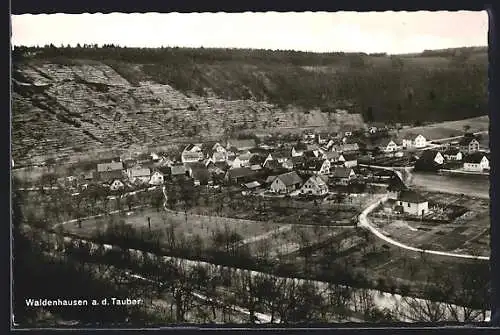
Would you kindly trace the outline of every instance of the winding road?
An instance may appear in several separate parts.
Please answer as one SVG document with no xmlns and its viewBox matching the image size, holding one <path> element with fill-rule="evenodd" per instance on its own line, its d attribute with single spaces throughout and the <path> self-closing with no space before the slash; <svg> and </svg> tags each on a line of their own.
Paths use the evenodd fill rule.
<svg viewBox="0 0 500 335">
<path fill-rule="evenodd" d="M 358 225 L 371 231 L 374 235 L 388 243 L 397 247 L 407 250 L 423 253 L 451 257 L 466 259 L 473 259 L 477 260 L 488 261 L 490 258 L 486 256 L 478 256 L 467 254 L 460 254 L 440 251 L 432 250 L 427 250 L 414 247 L 398 242 L 386 236 L 370 223 L 368 216 L 376 207 L 388 200 L 388 195 L 383 195 L 367 207 L 363 211 L 358 218 Z"/>
</svg>

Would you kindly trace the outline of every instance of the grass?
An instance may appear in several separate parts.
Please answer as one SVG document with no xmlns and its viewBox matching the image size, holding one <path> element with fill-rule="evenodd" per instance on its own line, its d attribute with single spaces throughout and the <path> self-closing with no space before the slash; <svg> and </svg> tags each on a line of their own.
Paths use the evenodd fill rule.
<svg viewBox="0 0 500 335">
<path fill-rule="evenodd" d="M 148 217 L 151 219 L 151 231 L 159 231 L 167 229 L 172 224 L 177 238 L 189 239 L 198 236 L 205 242 L 209 242 L 216 231 L 220 231 L 227 228 L 231 231 L 237 232 L 243 239 L 257 236 L 279 228 L 281 225 L 244 220 L 216 217 L 210 217 L 194 215 L 187 215 L 187 220 L 185 214 L 178 214 L 168 213 L 164 211 L 159 212 L 154 209 L 146 209 L 133 212 L 130 215 L 112 215 L 114 222 L 122 220 L 136 229 L 148 229 Z M 90 236 L 99 230 L 105 229 L 110 221 L 110 216 L 102 218 L 90 219 L 82 222 L 82 228 L 78 228 L 77 224 L 70 224 L 63 227 L 68 231 L 83 236 Z"/>
<path fill-rule="evenodd" d="M 416 135 L 421 134 L 428 140 L 429 140 L 459 136 L 463 135 L 464 130 L 464 126 L 469 125 L 471 132 L 487 131 L 489 127 L 489 116 L 482 116 L 478 117 L 455 121 L 448 121 L 419 127 L 415 127 L 401 130 L 399 133 L 400 138 L 406 135 Z"/>
</svg>

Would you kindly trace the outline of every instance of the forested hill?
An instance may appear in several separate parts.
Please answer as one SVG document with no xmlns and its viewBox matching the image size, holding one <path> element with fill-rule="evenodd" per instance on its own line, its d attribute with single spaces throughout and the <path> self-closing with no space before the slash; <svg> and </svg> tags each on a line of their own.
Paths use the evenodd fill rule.
<svg viewBox="0 0 500 335">
<path fill-rule="evenodd" d="M 185 93 L 193 92 L 198 95 L 214 94 L 218 97 L 229 100 L 250 99 L 269 102 L 280 106 L 295 105 L 309 109 L 351 106 L 348 110 L 353 113 L 361 113 L 367 121 L 396 121 L 403 122 L 452 120 L 483 115 L 487 114 L 487 48 L 467 48 L 426 51 L 420 54 L 389 56 L 385 54 L 341 53 L 312 53 L 289 51 L 222 49 L 159 48 L 155 49 L 122 48 L 109 45 L 101 47 L 86 45 L 73 48 L 51 46 L 40 48 L 17 48 L 14 52 L 14 63 L 25 61 L 43 60 L 59 64 L 71 64 L 75 62 L 98 61 L 110 66 L 130 83 L 136 85 L 141 81 L 147 80 L 169 85 Z M 19 55 L 33 54 L 27 58 Z"/>
<path fill-rule="evenodd" d="M 165 48 L 151 49 L 120 48 L 111 45 L 100 47 L 86 45 L 74 48 L 49 46 L 38 48 L 17 47 L 13 52 L 13 70 L 12 151 L 16 165 L 31 164 L 51 158 L 72 159 L 100 149 L 127 150 L 135 145 L 141 148 L 183 141 L 199 141 L 251 133 L 295 132 L 305 129 L 337 131 L 363 128 L 369 121 L 389 121 L 410 124 L 468 118 L 487 114 L 487 57 L 485 48 L 430 51 L 421 54 L 397 56 L 335 53 L 321 54 L 287 51 Z"/>
</svg>

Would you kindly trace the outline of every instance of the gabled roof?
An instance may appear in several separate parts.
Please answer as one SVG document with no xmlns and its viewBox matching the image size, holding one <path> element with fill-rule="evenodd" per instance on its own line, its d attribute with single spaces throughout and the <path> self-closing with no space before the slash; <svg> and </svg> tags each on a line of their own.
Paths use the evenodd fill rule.
<svg viewBox="0 0 500 335">
<path fill-rule="evenodd" d="M 326 152 L 326 158 L 330 160 L 334 159 L 338 159 L 340 156 L 340 154 L 338 152 L 334 151 L 328 151 L 330 152 Z"/>
<path fill-rule="evenodd" d="M 458 154 L 459 152 L 460 154 L 460 149 L 458 148 L 453 147 L 449 148 L 445 151 L 444 152 L 445 155 L 452 155 L 454 156 Z"/>
<path fill-rule="evenodd" d="M 423 152 L 419 159 L 423 161 L 433 161 L 436 157 L 439 152 L 440 154 L 440 152 L 436 150 L 430 149 L 431 150 L 427 150 L 423 151 Z"/>
<path fill-rule="evenodd" d="M 342 144 L 340 148 L 342 152 L 343 151 L 355 151 L 359 150 L 359 146 L 358 143 L 344 143 L 346 144 Z"/>
<path fill-rule="evenodd" d="M 402 190 L 398 198 L 401 201 L 413 203 L 420 203 L 427 202 L 428 200 L 420 194 L 414 191 L 410 190 Z"/>
<path fill-rule="evenodd" d="M 315 158 L 317 157 L 314 151 L 315 150 L 307 150 L 303 152 L 303 157 L 308 158 Z"/>
<path fill-rule="evenodd" d="M 248 152 L 245 152 L 240 154 L 236 157 L 239 158 L 241 160 L 250 160 L 252 157 L 254 155 Z"/>
<path fill-rule="evenodd" d="M 259 187 L 260 185 L 260 183 L 256 181 L 254 181 L 244 184 L 245 187 L 249 189 L 253 189 Z"/>
<path fill-rule="evenodd" d="M 123 163 L 121 162 L 112 162 L 110 163 L 103 163 L 97 164 L 97 171 L 100 172 L 110 171 L 123 170 Z"/>
<path fill-rule="evenodd" d="M 239 168 L 229 169 L 227 172 L 229 178 L 239 178 L 253 175 L 254 173 L 254 171 L 249 168 L 245 167 L 241 167 L 243 168 Z"/>
<path fill-rule="evenodd" d="M 326 160 L 324 159 L 313 159 L 306 161 L 303 165 L 304 169 L 307 170 L 313 171 L 317 171 L 321 170 L 322 167 Z"/>
<path fill-rule="evenodd" d="M 331 173 L 334 178 L 349 178 L 353 170 L 351 168 L 341 167 L 334 167 L 332 172 Z"/>
<path fill-rule="evenodd" d="M 189 144 L 185 147 L 183 151 L 190 151 L 194 149 L 197 145 L 196 145 L 192 143 Z"/>
<path fill-rule="evenodd" d="M 485 154 L 480 152 L 476 152 L 468 155 L 464 158 L 464 163 L 468 163 L 479 164 L 483 158 L 484 157 L 486 157 L 488 159 L 486 155 Z"/>
<path fill-rule="evenodd" d="M 250 164 L 255 165 L 261 165 L 265 163 L 266 157 L 264 156 L 258 155 L 254 155 L 250 158 L 249 162 Z"/>
<path fill-rule="evenodd" d="M 479 143 L 478 139 L 474 137 L 465 137 L 465 136 L 459 141 L 459 145 L 462 146 L 466 146 L 470 145 L 471 142 L 475 141 Z"/>
<path fill-rule="evenodd" d="M 302 183 L 302 180 L 295 171 L 293 171 L 291 172 L 285 173 L 277 176 L 277 179 L 281 180 L 286 186 L 291 186 L 293 185 Z"/>
<path fill-rule="evenodd" d="M 318 186 L 325 186 L 327 185 L 324 179 L 319 176 L 315 175 L 312 175 L 307 181 L 308 183 L 312 183 L 317 185 Z"/>
<path fill-rule="evenodd" d="M 282 168 L 282 165 L 276 160 L 269 160 L 265 162 L 264 167 L 268 169 L 274 170 L 277 169 Z"/>
<path fill-rule="evenodd" d="M 290 158 L 292 157 L 292 153 L 291 149 L 279 149 L 272 152 L 271 155 L 274 159 L 285 158 Z"/>
</svg>

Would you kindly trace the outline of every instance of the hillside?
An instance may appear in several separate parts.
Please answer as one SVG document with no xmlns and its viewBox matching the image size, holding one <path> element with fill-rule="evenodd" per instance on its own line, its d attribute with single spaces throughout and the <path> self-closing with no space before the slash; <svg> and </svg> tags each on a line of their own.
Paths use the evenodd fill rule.
<svg viewBox="0 0 500 335">
<path fill-rule="evenodd" d="M 256 132 L 293 131 L 299 128 L 327 128 L 333 130 L 363 127 L 363 121 L 391 121 L 407 123 L 454 120 L 487 114 L 487 63 L 485 49 L 477 49 L 395 56 L 335 53 L 321 54 L 281 51 L 160 48 L 156 49 L 135 49 L 110 46 L 99 48 L 88 46 L 76 48 L 59 48 L 49 46 L 42 48 L 15 48 L 13 55 L 13 154 L 16 164 L 43 161 L 57 152 L 57 158 L 73 157 L 80 152 L 126 148 L 132 145 L 148 146 L 193 139 L 225 137 L 244 129 Z"/>
</svg>

